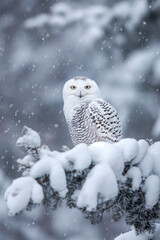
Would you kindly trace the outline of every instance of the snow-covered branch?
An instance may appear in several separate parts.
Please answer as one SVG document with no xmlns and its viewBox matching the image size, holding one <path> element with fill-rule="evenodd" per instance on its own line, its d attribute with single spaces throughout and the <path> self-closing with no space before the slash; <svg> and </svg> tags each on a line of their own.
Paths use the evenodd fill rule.
<svg viewBox="0 0 160 240">
<path fill-rule="evenodd" d="M 43 28 L 44 26 L 48 26 L 52 28 L 55 33 L 59 32 L 64 31 L 69 28 L 75 28 L 78 24 L 80 27 L 81 41 L 87 44 L 91 44 L 104 37 L 104 33 L 109 32 L 112 24 L 119 21 L 121 31 L 117 26 L 118 32 L 122 31 L 118 35 L 117 40 L 119 44 L 124 41 L 122 32 L 129 32 L 134 31 L 137 26 L 142 20 L 144 16 L 148 14 L 148 6 L 146 0 L 138 0 L 131 2 L 123 1 L 117 4 L 110 8 L 105 5 L 99 4 L 94 5 L 87 7 L 75 7 L 75 5 L 60 2 L 53 5 L 51 9 L 50 13 L 44 13 L 32 18 L 26 20 L 24 24 L 25 28 L 30 29 Z M 114 31 L 117 31 L 114 25 Z M 125 21 L 127 18 L 127 22 Z"/>
<path fill-rule="evenodd" d="M 27 127 L 24 127 L 22 137 L 18 139 L 17 145 L 28 154 L 22 159 L 18 159 L 19 171 L 23 171 L 23 176 L 14 180 L 5 193 L 5 200 L 11 216 L 19 213 L 24 209 L 29 210 L 38 205 L 42 204 L 50 206 L 53 210 L 60 206 L 64 198 L 69 207 L 76 207 L 80 209 L 85 217 L 89 219 L 91 223 L 97 223 L 101 221 L 104 211 L 111 210 L 115 221 L 119 220 L 123 216 L 125 216 L 126 223 L 134 227 L 137 234 L 145 232 L 153 233 L 156 228 L 156 219 L 158 219 L 160 211 L 160 203 L 159 199 L 160 191 L 160 164 L 159 160 L 160 154 L 160 141 L 150 145 L 146 140 L 124 139 L 117 143 L 97 142 L 88 146 L 82 143 L 69 150 L 62 152 L 52 151 L 46 146 L 41 146 L 41 139 L 37 132 Z"/>
</svg>

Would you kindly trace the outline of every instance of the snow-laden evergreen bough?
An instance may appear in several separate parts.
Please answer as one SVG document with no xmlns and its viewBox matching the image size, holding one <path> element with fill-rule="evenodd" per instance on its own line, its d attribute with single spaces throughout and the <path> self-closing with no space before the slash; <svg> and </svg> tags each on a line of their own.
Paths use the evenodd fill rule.
<svg viewBox="0 0 160 240">
<path fill-rule="evenodd" d="M 63 200 L 66 199 L 67 206 L 71 208 L 74 207 L 79 208 L 83 214 L 92 224 L 99 223 L 103 216 L 104 211 L 111 211 L 113 214 L 113 219 L 116 221 L 120 220 L 122 216 L 125 216 L 126 223 L 134 227 L 134 230 L 126 236 L 121 234 L 116 240 L 124 240 L 132 234 L 134 239 L 146 239 L 157 234 L 158 229 L 156 222 L 160 214 L 160 142 L 157 142 L 151 145 L 145 140 L 123 139 L 116 143 L 96 142 L 88 146 L 82 143 L 71 149 L 66 148 L 64 152 L 52 151 L 46 146 L 41 146 L 41 140 L 39 134 L 35 131 L 25 126 L 23 132 L 23 136 L 18 139 L 17 144 L 27 155 L 22 159 L 18 159 L 19 171 L 22 171 L 22 177 L 15 179 L 5 192 L 5 199 L 10 215 L 15 215 L 20 213 L 24 210 L 30 210 L 34 207 L 43 204 L 51 207 L 53 210 L 60 206 Z"/>
</svg>

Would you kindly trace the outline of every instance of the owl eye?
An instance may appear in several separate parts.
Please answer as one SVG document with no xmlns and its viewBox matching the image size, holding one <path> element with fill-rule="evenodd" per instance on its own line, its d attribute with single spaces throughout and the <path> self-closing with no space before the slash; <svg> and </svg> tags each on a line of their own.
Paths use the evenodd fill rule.
<svg viewBox="0 0 160 240">
<path fill-rule="evenodd" d="M 70 86 L 71 89 L 74 90 L 77 88 L 77 87 L 73 85 L 74 86 Z"/>
<path fill-rule="evenodd" d="M 90 89 L 92 87 L 89 85 L 84 86 L 85 89 Z"/>
</svg>

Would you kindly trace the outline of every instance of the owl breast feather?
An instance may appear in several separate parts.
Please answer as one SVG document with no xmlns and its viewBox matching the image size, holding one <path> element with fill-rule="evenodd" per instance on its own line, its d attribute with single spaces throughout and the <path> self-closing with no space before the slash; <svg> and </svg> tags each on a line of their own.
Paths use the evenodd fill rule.
<svg viewBox="0 0 160 240">
<path fill-rule="evenodd" d="M 74 112 L 72 117 L 73 118 L 67 121 L 70 134 L 73 144 L 76 145 L 80 143 L 86 143 L 88 146 L 92 143 L 100 141 L 115 142 L 119 141 L 121 139 L 122 135 L 121 127 L 119 118 L 117 113 L 115 109 L 108 103 L 103 100 L 97 100 L 87 101 L 82 103 L 74 108 Z"/>
</svg>

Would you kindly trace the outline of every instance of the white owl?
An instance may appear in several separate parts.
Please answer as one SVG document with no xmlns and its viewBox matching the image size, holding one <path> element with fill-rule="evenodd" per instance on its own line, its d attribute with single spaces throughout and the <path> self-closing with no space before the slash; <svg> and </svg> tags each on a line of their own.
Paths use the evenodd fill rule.
<svg viewBox="0 0 160 240">
<path fill-rule="evenodd" d="M 122 130 L 118 114 L 113 106 L 112 106 L 101 98 L 100 91 L 96 83 L 92 80 L 86 77 L 78 76 L 67 81 L 64 86 L 63 91 L 64 109 L 63 107 L 65 117 L 67 122 L 71 138 L 74 145 L 81 143 L 85 143 L 88 145 L 94 142 L 102 141 L 111 142 L 115 142 L 119 141 L 122 137 Z"/>
</svg>

